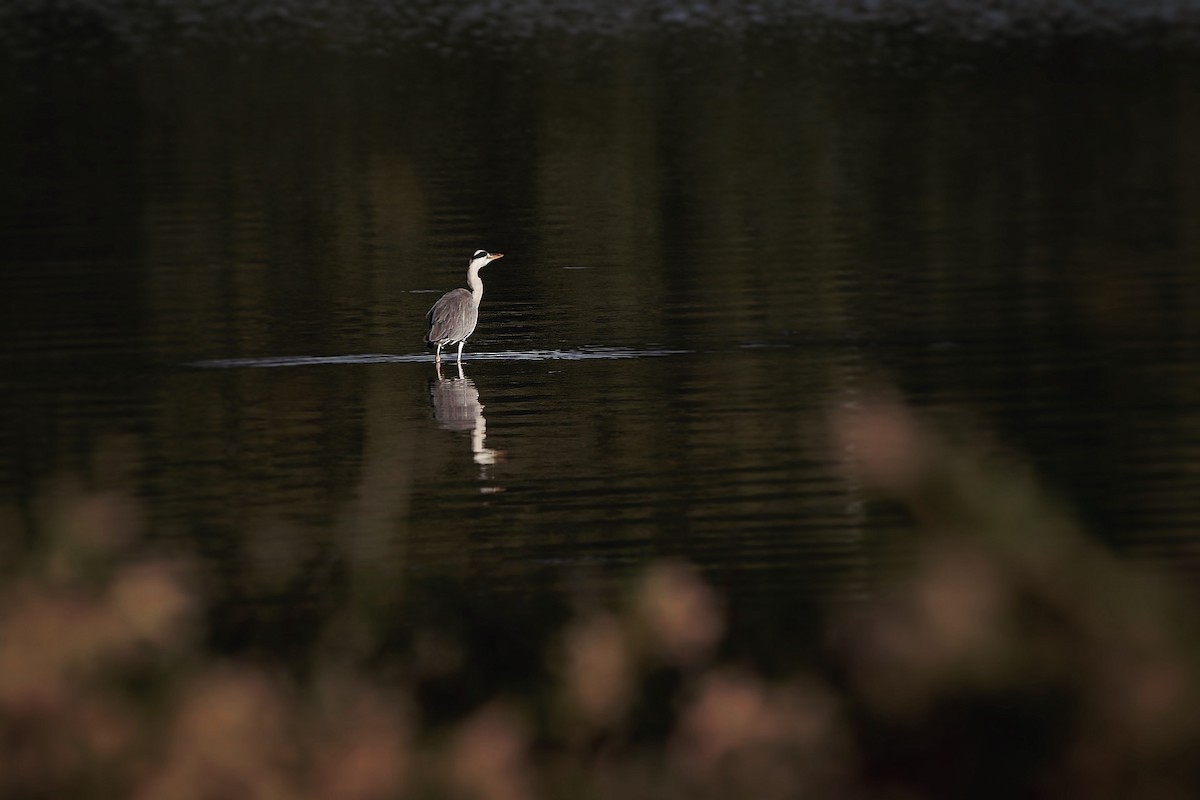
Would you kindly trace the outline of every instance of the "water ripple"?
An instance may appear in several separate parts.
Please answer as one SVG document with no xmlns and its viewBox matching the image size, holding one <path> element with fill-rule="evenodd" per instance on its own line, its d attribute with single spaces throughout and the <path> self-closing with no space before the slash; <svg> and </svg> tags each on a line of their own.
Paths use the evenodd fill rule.
<svg viewBox="0 0 1200 800">
<path fill-rule="evenodd" d="M 433 361 L 433 355 L 425 353 L 412 354 L 358 354 L 334 356 L 297 356 L 219 359 L 191 362 L 186 366 L 203 369 L 232 369 L 298 367 L 328 365 L 357 365 L 379 363 L 415 363 Z M 614 347 L 581 347 L 572 349 L 532 350 L 470 353 L 463 361 L 560 361 L 633 359 L 684 354 L 692 351 L 673 349 L 641 349 Z M 447 363 L 453 362 L 454 358 L 448 358 Z"/>
</svg>

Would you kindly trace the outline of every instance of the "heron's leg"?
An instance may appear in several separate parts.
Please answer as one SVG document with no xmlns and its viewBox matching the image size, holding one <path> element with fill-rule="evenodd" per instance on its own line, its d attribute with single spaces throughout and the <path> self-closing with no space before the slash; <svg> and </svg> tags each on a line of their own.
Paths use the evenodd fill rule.
<svg viewBox="0 0 1200 800">
<path fill-rule="evenodd" d="M 436 346 L 435 361 L 435 365 L 440 365 L 440 352 L 442 348 L 442 344 L 437 342 Z"/>
<path fill-rule="evenodd" d="M 463 347 L 465 343 L 465 340 L 459 342 L 458 346 L 458 350 L 457 359 L 459 364 L 461 365 L 461 358 Z"/>
</svg>

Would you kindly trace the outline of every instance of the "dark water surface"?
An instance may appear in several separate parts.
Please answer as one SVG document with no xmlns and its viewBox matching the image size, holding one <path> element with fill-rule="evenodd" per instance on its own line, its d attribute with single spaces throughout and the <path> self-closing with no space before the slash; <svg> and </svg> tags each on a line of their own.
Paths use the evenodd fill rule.
<svg viewBox="0 0 1200 800">
<path fill-rule="evenodd" d="M 893 63 L 894 51 L 823 52 L 809 42 L 711 45 L 702 38 L 449 57 L 195 55 L 4 67 L 0 133 L 1 493 L 6 504 L 25 509 L 48 478 L 70 472 L 103 482 L 112 462 L 152 513 L 152 539 L 194 548 L 213 568 L 219 630 L 227 642 L 291 646 L 369 580 L 386 585 L 396 606 L 532 606 L 668 555 L 693 559 L 726 591 L 752 647 L 792 649 L 825 599 L 871 591 L 874 547 L 904 548 L 897 515 L 870 502 L 840 472 L 826 431 L 829 411 L 860 401 L 867 383 L 887 380 L 919 408 L 1019 450 L 1106 542 L 1193 573 L 1200 559 L 1200 63 L 1192 55 L 1079 43 L 1034 49 L 958 47 Z M 451 363 L 440 381 L 421 341 L 424 312 L 443 291 L 463 284 L 467 256 L 478 247 L 507 254 L 483 272 L 487 294 L 460 375 Z"/>
</svg>

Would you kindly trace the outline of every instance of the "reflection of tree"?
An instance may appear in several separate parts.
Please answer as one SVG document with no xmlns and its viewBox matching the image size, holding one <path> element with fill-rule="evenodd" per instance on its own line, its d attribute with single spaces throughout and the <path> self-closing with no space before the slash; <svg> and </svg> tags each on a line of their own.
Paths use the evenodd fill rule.
<svg viewBox="0 0 1200 800">
<path fill-rule="evenodd" d="M 396 138 L 407 126 L 354 111 L 368 90 L 336 64 L 325 61 L 283 64 L 264 58 L 251 66 L 184 58 L 167 70 L 147 70 L 140 80 L 144 117 L 141 139 L 145 176 L 141 235 L 146 283 L 147 338 L 183 358 L 324 354 L 378 351 L 397 338 L 394 314 L 408 290 L 422 286 L 409 268 L 421 262 L 427 200 L 413 167 L 414 149 Z M 365 146 L 362 137 L 380 134 L 377 125 L 388 129 L 392 148 Z M 295 91 L 298 83 L 307 84 L 314 91 Z"/>
<path fill-rule="evenodd" d="M 157 410 L 154 433 L 146 442 L 148 461 L 172 466 L 147 473 L 148 495 L 199 551 L 213 560 L 218 613 L 214 615 L 214 640 L 236 642 L 249 629 L 263 646 L 302 648 L 331 609 L 333 599 L 348 596 L 338 588 L 342 579 L 354 608 L 391 601 L 404 589 L 402 577 L 410 545 L 407 532 L 412 473 L 413 430 L 403 411 L 409 399 L 403 374 L 383 369 L 364 369 L 343 380 L 329 380 L 330 371 L 291 369 L 251 369 L 181 374 L 163 386 L 153 405 Z M 306 597 L 309 602 L 272 603 L 277 597 Z"/>
</svg>

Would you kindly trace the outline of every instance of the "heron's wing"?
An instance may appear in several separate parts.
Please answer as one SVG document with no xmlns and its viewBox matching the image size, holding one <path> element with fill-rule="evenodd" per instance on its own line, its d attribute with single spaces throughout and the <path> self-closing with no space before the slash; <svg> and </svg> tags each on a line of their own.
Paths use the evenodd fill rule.
<svg viewBox="0 0 1200 800">
<path fill-rule="evenodd" d="M 455 341 L 464 338 L 473 331 L 477 313 L 470 290 L 459 288 L 445 294 L 434 305 L 426 315 L 427 325 L 426 342 L 446 341 Z"/>
</svg>

